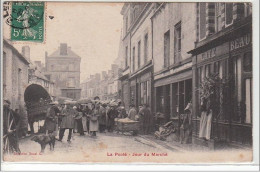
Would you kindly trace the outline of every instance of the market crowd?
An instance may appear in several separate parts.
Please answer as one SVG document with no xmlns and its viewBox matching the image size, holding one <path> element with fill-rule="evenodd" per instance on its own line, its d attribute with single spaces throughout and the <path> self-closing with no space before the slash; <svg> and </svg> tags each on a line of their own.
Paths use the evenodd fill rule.
<svg viewBox="0 0 260 173">
<path fill-rule="evenodd" d="M 134 121 L 138 121 L 140 126 L 139 133 L 143 134 L 147 134 L 150 132 L 151 128 L 152 115 L 149 106 L 145 105 L 145 104 L 138 107 L 138 109 L 132 104 L 128 113 L 120 100 L 106 101 L 101 101 L 98 96 L 93 100 L 87 100 L 82 102 L 70 101 L 66 101 L 62 104 L 58 104 L 58 102 L 51 102 L 50 106 L 47 110 L 44 126 L 47 135 L 49 133 L 55 133 L 57 136 L 57 131 L 59 131 L 58 141 L 63 141 L 64 133 L 67 129 L 69 131 L 67 141 L 70 142 L 73 133 L 78 133 L 83 136 L 87 134 L 91 136 L 96 136 L 98 131 L 101 133 L 117 131 L 116 125 L 117 119 L 128 119 Z"/>
</svg>

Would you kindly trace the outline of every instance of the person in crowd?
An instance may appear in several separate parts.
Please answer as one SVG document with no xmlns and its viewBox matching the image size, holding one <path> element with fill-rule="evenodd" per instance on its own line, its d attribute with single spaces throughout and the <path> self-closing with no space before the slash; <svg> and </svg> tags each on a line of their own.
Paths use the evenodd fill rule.
<svg viewBox="0 0 260 173">
<path fill-rule="evenodd" d="M 148 105 L 147 104 L 143 104 L 138 114 L 139 114 L 140 118 L 141 129 L 141 133 L 146 134 L 150 133 L 149 132 L 150 120 L 152 115 Z"/>
<path fill-rule="evenodd" d="M 60 128 L 59 137 L 59 141 L 62 141 L 64 134 L 65 130 L 68 129 L 69 129 L 69 134 L 67 140 L 69 142 L 70 142 L 72 135 L 72 131 L 74 127 L 74 120 L 75 122 L 74 117 L 76 117 L 78 113 L 75 109 L 72 108 L 73 105 L 69 104 L 71 103 L 66 103 L 64 110 L 61 113 L 62 117 L 63 116 Z"/>
<path fill-rule="evenodd" d="M 77 131 L 82 137 L 84 135 L 84 131 L 82 121 L 83 113 L 83 109 L 82 105 L 79 104 L 76 108 L 76 109 L 78 112 L 77 116 L 75 117 L 75 121 L 77 124 Z"/>
<path fill-rule="evenodd" d="M 92 103 L 90 106 L 90 111 L 88 115 L 90 120 L 89 124 L 89 128 L 91 136 L 96 136 L 96 132 L 98 131 L 98 124 L 99 126 L 98 122 L 99 110 L 98 111 L 99 107 L 98 104 Z"/>
<path fill-rule="evenodd" d="M 201 109 L 200 126 L 199 137 L 204 139 L 205 140 L 210 140 L 211 135 L 211 131 L 212 115 L 212 106 L 213 106 L 208 100 L 209 98 L 202 97 L 201 100 Z"/>
<path fill-rule="evenodd" d="M 84 115 L 86 117 L 86 121 L 87 133 L 90 134 L 89 125 L 90 127 L 90 117 L 88 116 L 90 112 L 90 106 L 88 105 L 87 104 L 83 111 L 83 117 Z"/>
<path fill-rule="evenodd" d="M 127 117 L 132 120 L 135 120 L 135 116 L 137 115 L 137 110 L 136 112 L 135 106 L 136 105 L 132 104 L 130 105 L 130 109 Z"/>
<path fill-rule="evenodd" d="M 20 118 L 19 114 L 14 114 L 13 110 L 11 110 L 10 105 L 11 104 L 9 100 L 4 100 L 3 103 L 3 152 L 4 154 L 17 152 L 15 153 L 21 153 L 19 146 L 18 131 L 19 131 L 18 126 L 20 119 Z"/>
<path fill-rule="evenodd" d="M 123 103 L 119 102 L 118 107 L 118 111 L 119 115 L 118 113 L 118 118 L 126 118 L 127 116 L 127 114 L 125 108 L 122 104 Z"/>
<path fill-rule="evenodd" d="M 106 129 L 106 106 L 107 106 L 104 102 L 101 106 L 100 104 L 99 112 L 99 116 L 100 114 L 99 119 L 99 130 L 101 133 L 105 131 Z"/>
<path fill-rule="evenodd" d="M 56 131 L 57 119 L 57 114 L 61 112 L 60 111 L 54 102 L 49 103 L 50 107 L 47 110 L 46 116 L 44 124 L 45 129 L 46 133 L 47 134 L 52 133 Z"/>
<path fill-rule="evenodd" d="M 83 131 L 85 132 L 89 131 L 87 129 L 87 115 L 85 111 L 86 109 L 86 104 L 82 104 L 82 121 Z"/>
<path fill-rule="evenodd" d="M 116 107 L 117 105 L 113 103 L 111 103 L 110 106 L 110 108 L 107 113 L 108 121 L 108 126 L 107 124 L 108 128 L 107 126 L 109 132 L 112 132 L 114 129 L 115 119 L 114 121 L 115 117 L 119 116 L 118 115 L 118 110 L 117 112 Z"/>
<path fill-rule="evenodd" d="M 58 106 L 60 113 L 58 115 L 58 127 L 59 129 L 62 121 L 62 116 L 60 116 L 60 114 L 64 108 L 65 106 L 65 104 L 60 104 L 59 108 Z"/>
</svg>

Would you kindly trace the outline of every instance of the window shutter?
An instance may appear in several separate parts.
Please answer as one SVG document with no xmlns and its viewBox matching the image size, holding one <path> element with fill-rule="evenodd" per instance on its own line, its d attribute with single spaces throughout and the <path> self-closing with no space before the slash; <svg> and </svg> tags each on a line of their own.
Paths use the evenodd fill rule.
<svg viewBox="0 0 260 173">
<path fill-rule="evenodd" d="M 199 19 L 199 23 L 200 27 L 198 28 L 200 28 L 199 33 L 200 31 L 200 39 L 203 39 L 206 35 L 206 3 L 202 2 L 204 3 L 200 3 L 199 8 L 200 6 L 199 10 L 200 8 L 199 17 L 200 15 Z"/>
<path fill-rule="evenodd" d="M 215 3 L 207 3 L 206 6 L 206 35 L 208 36 L 214 33 L 215 31 Z"/>
<path fill-rule="evenodd" d="M 244 4 L 242 3 L 235 3 L 233 7 L 233 17 L 234 21 L 240 20 L 244 15 Z"/>
</svg>

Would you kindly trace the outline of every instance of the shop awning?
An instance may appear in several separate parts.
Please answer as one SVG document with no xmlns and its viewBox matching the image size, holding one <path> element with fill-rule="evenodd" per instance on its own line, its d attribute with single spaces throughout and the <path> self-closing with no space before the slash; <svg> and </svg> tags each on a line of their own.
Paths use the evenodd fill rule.
<svg viewBox="0 0 260 173">
<path fill-rule="evenodd" d="M 154 82 L 154 86 L 157 87 L 163 86 L 166 85 L 173 83 L 174 83 L 185 80 L 193 78 L 192 77 L 192 70 L 189 70 L 178 74 L 169 76 L 164 78 L 159 79 Z"/>
</svg>

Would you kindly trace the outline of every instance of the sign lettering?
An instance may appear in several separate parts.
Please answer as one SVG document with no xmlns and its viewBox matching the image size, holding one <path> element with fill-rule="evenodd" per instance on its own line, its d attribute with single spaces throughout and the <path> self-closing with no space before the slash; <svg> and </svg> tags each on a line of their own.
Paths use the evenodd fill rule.
<svg viewBox="0 0 260 173">
<path fill-rule="evenodd" d="M 230 47 L 231 51 L 234 50 L 235 50 L 242 47 L 249 45 L 251 42 L 251 34 L 247 34 L 234 40 L 230 42 Z"/>
</svg>

